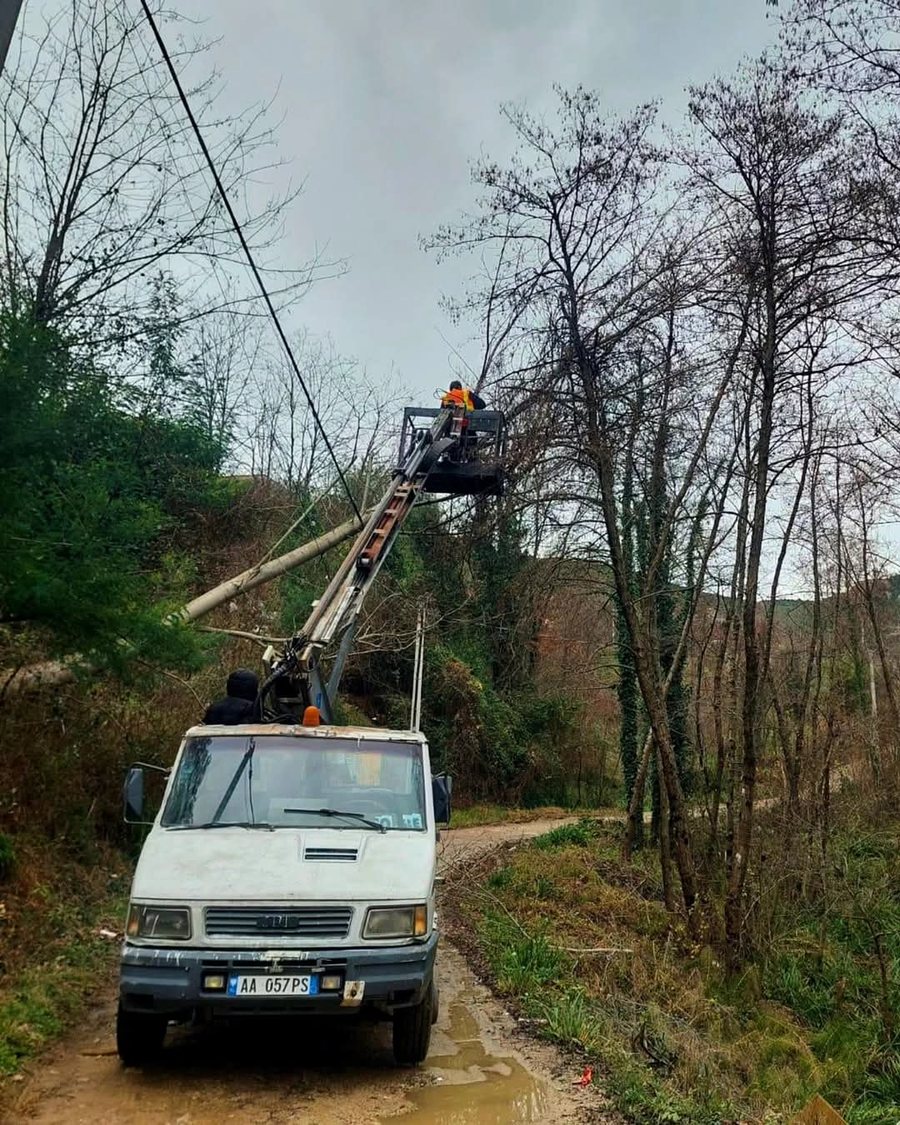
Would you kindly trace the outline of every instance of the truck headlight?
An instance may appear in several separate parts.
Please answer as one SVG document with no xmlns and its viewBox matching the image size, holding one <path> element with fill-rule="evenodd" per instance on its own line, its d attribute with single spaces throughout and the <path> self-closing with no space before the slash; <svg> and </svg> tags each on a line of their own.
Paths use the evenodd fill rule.
<svg viewBox="0 0 900 1125">
<path fill-rule="evenodd" d="M 159 905 L 147 905 L 131 904 L 126 929 L 127 937 L 156 938 L 167 940 L 188 940 L 191 936 L 191 923 L 189 908 Z"/>
<path fill-rule="evenodd" d="M 427 932 L 427 908 L 426 903 L 401 907 L 375 907 L 368 910 L 362 937 L 369 939 L 380 939 L 417 936 L 425 936 Z"/>
</svg>

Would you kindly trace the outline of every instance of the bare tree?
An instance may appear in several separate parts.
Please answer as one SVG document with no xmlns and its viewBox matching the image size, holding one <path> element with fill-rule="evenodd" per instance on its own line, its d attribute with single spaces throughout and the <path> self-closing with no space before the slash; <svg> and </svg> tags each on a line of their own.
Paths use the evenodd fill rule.
<svg viewBox="0 0 900 1125">
<path fill-rule="evenodd" d="M 742 483 L 735 543 L 734 593 L 740 604 L 741 669 L 739 706 L 740 790 L 730 851 L 725 923 L 730 950 L 737 950 L 742 930 L 743 890 L 751 857 L 755 793 L 762 746 L 774 606 L 778 582 L 813 455 L 812 414 L 823 367 L 821 354 L 833 317 L 866 295 L 871 279 L 853 236 L 861 230 L 864 203 L 851 189 L 843 170 L 842 119 L 803 106 L 792 74 L 765 56 L 744 68 L 734 82 L 719 81 L 693 93 L 689 112 L 701 135 L 687 160 L 699 192 L 719 219 L 734 271 L 737 302 L 750 301 L 752 312 L 742 363 L 745 371 L 738 436 L 742 449 Z M 762 626 L 758 618 L 765 543 L 770 537 L 772 492 L 795 470 L 800 474 L 781 534 L 768 613 Z"/>
<path fill-rule="evenodd" d="M 3 281 L 14 303 L 27 301 L 38 321 L 66 321 L 69 327 L 113 340 L 127 337 L 150 301 L 149 279 L 161 270 L 170 270 L 188 297 L 180 312 L 186 318 L 215 305 L 242 303 L 205 284 L 214 271 L 227 276 L 236 264 L 233 232 L 199 157 L 192 131 L 145 28 L 139 8 L 122 0 L 68 0 L 40 26 L 26 18 L 15 55 L 9 57 L 0 88 L 4 166 L 0 188 L 0 219 L 4 244 Z M 219 80 L 213 73 L 194 84 L 188 93 L 226 188 L 243 213 L 244 228 L 255 250 L 271 247 L 293 192 L 257 201 L 247 187 L 274 167 L 267 106 L 259 106 L 236 118 L 224 119 L 216 109 Z M 298 296 L 320 272 L 320 262 L 270 273 L 284 300 Z M 182 71 L 196 67 L 205 48 L 200 42 L 180 40 L 175 59 Z"/>
<path fill-rule="evenodd" d="M 557 427 L 545 436 L 544 455 L 557 468 L 555 503 L 584 506 L 594 540 L 601 533 L 649 721 L 665 793 L 672 850 L 685 907 L 691 918 L 698 895 L 698 880 L 666 695 L 683 661 L 689 621 L 695 605 L 688 597 L 679 639 L 664 658 L 657 615 L 659 583 L 665 584 L 665 561 L 677 531 L 691 522 L 685 502 L 694 494 L 714 423 L 734 370 L 734 359 L 701 391 L 692 371 L 674 358 L 681 314 L 696 298 L 696 287 L 709 268 L 697 269 L 695 231 L 663 239 L 653 199 L 660 163 L 648 137 L 654 115 L 644 108 L 622 122 L 606 123 L 596 99 L 580 91 L 562 96 L 561 125 L 556 131 L 518 111 L 508 113 L 523 147 L 520 157 L 507 169 L 486 162 L 477 171 L 486 195 L 484 211 L 460 232 L 444 231 L 440 240 L 444 247 L 517 243 L 520 248 L 499 284 L 493 275 L 490 299 L 503 292 L 507 310 L 515 313 L 519 346 L 525 354 L 543 339 L 544 361 L 505 379 L 512 405 L 547 397 L 558 405 Z M 667 493 L 648 521 L 642 581 L 638 587 L 623 537 L 622 470 L 636 409 L 641 415 L 640 444 L 647 475 L 639 482 L 648 502 Z M 692 439 L 673 439 L 677 417 L 691 420 Z"/>
<path fill-rule="evenodd" d="M 195 330 L 189 335 L 189 351 L 183 408 L 187 417 L 226 453 L 234 449 L 237 441 L 239 420 L 246 409 L 256 367 L 263 348 L 256 321 L 220 313 L 212 313 L 196 323 Z"/>
<path fill-rule="evenodd" d="M 396 386 L 386 390 L 368 377 L 355 361 L 338 355 L 332 342 L 302 332 L 296 335 L 293 345 L 322 424 L 343 470 L 352 472 L 360 484 L 360 499 L 372 474 L 380 471 L 384 452 L 399 434 L 394 405 L 402 394 Z M 267 356 L 256 365 L 243 414 L 244 456 L 253 471 L 282 481 L 293 491 L 306 496 L 314 488 L 322 489 L 333 475 L 330 459 L 325 456 L 321 429 L 312 416 L 294 373 L 280 357 Z"/>
</svg>

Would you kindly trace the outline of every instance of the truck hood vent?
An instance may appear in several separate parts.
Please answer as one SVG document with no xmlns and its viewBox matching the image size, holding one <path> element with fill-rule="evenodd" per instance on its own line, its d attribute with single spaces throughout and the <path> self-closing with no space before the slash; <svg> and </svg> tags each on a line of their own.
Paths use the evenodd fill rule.
<svg viewBox="0 0 900 1125">
<path fill-rule="evenodd" d="M 358 858 L 358 848 L 326 847 L 305 847 L 303 854 L 304 861 L 322 861 L 355 862 Z"/>
</svg>

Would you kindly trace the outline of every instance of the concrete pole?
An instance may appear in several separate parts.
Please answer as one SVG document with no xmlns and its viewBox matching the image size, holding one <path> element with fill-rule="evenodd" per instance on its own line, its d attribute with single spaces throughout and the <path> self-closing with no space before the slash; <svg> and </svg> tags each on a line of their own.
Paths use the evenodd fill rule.
<svg viewBox="0 0 900 1125">
<path fill-rule="evenodd" d="M 289 572 L 304 563 L 325 553 L 348 538 L 360 528 L 359 522 L 355 517 L 284 555 L 254 567 L 208 591 L 194 599 L 173 615 L 173 619 L 188 622 L 198 620 L 226 602 Z"/>
<path fill-rule="evenodd" d="M 342 542 L 359 530 L 360 524 L 354 516 L 344 523 L 286 554 L 250 569 L 195 598 L 169 619 L 174 623 L 180 621 L 187 623 L 198 620 L 226 602 L 277 578 L 321 555 Z M 0 701 L 18 696 L 26 691 L 65 684 L 74 680 L 78 672 L 89 674 L 93 669 L 73 658 L 71 662 L 59 661 L 47 661 L 12 669 L 0 669 Z"/>
</svg>

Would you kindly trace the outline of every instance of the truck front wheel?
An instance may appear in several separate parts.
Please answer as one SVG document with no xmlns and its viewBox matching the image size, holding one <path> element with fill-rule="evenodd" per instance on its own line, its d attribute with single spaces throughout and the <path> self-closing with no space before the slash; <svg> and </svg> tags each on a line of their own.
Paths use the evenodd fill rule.
<svg viewBox="0 0 900 1125">
<path fill-rule="evenodd" d="M 416 1006 L 398 1009 L 393 1014 L 392 1042 L 395 1061 L 400 1065 L 417 1065 L 425 1060 L 429 1049 L 435 1000 L 433 984 L 427 989 L 423 998 Z"/>
<path fill-rule="evenodd" d="M 150 1062 L 160 1054 L 168 1025 L 166 1017 L 153 1014 L 135 1013 L 124 1010 L 120 1003 L 117 1014 L 117 1050 L 120 1060 L 125 1066 L 138 1067 Z"/>
</svg>

